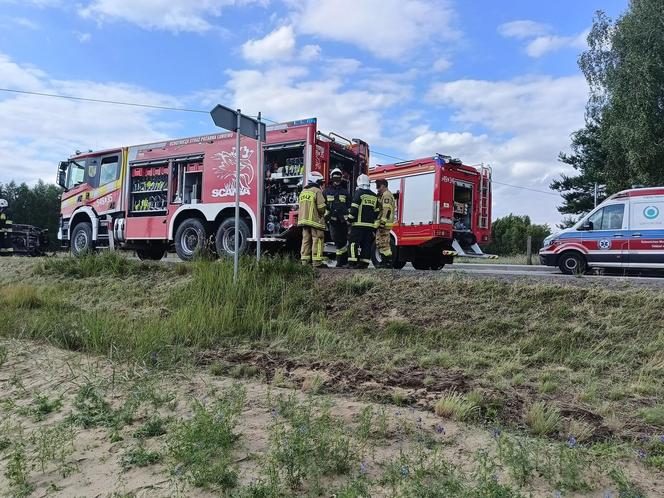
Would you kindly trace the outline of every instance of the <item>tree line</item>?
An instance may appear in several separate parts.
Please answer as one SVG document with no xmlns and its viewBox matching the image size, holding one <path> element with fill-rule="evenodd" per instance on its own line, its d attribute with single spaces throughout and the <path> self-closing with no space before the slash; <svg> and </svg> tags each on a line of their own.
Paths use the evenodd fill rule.
<svg viewBox="0 0 664 498">
<path fill-rule="evenodd" d="M 0 197 L 8 201 L 10 217 L 15 224 L 26 224 L 49 229 L 49 249 L 54 250 L 58 248 L 57 232 L 59 227 L 60 199 L 62 189 L 54 184 L 47 184 L 40 180 L 37 184 L 31 187 L 25 183 L 17 184 L 13 181 L 4 184 L 0 182 Z"/>
<path fill-rule="evenodd" d="M 585 126 L 571 136 L 571 154 L 560 153 L 560 160 L 574 168 L 575 174 L 562 176 L 551 184 L 552 189 L 560 192 L 564 202 L 558 209 L 564 215 L 583 215 L 593 208 L 596 184 L 599 188 L 599 202 L 615 192 L 635 186 L 664 186 L 664 2 L 660 0 L 631 0 L 627 11 L 615 21 L 601 11 L 596 12 L 588 39 L 588 49 L 580 55 L 578 63 L 588 83 L 590 91 L 585 114 Z"/>
</svg>

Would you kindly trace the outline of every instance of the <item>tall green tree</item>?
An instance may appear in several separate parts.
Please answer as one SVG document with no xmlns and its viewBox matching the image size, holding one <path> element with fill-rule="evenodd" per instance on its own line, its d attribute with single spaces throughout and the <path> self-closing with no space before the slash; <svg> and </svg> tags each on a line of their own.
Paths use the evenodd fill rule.
<svg viewBox="0 0 664 498">
<path fill-rule="evenodd" d="M 572 135 L 571 154 L 560 154 L 560 160 L 574 168 L 578 174 L 574 176 L 564 176 L 552 183 L 551 188 L 561 192 L 564 202 L 558 209 L 565 214 L 583 214 L 592 208 L 595 183 L 601 184 L 606 195 L 636 185 L 664 185 L 664 2 L 660 0 L 631 0 L 628 9 L 615 23 L 601 11 L 596 13 L 588 40 L 589 48 L 579 57 L 579 65 L 589 85 L 590 93 L 586 111 L 586 126 Z"/>
<path fill-rule="evenodd" d="M 529 216 L 518 216 L 512 214 L 499 218 L 492 223 L 492 243 L 486 247 L 486 252 L 501 255 L 513 255 L 526 253 L 527 247 L 527 237 L 532 236 L 532 249 L 535 253 L 542 245 L 544 240 L 551 232 L 547 225 L 542 225 L 532 224 Z"/>
<path fill-rule="evenodd" d="M 10 215 L 14 223 L 32 225 L 49 230 L 50 249 L 58 249 L 57 233 L 59 221 L 61 188 L 52 184 L 47 184 L 40 180 L 37 184 L 31 187 L 24 183 L 18 185 L 12 181 L 6 184 L 0 183 L 0 198 L 6 199 L 9 205 Z"/>
</svg>

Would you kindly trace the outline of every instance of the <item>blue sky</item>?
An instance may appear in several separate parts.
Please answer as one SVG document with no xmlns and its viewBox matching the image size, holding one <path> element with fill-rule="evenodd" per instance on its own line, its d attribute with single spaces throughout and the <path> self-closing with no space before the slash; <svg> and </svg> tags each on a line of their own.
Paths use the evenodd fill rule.
<svg viewBox="0 0 664 498">
<path fill-rule="evenodd" d="M 614 18 L 627 8 L 627 0 L 537 2 L 522 0 L 290 0 L 86 0 L 0 0 L 0 87 L 12 89 L 208 110 L 217 102 L 240 107 L 247 113 L 261 112 L 274 121 L 318 116 L 321 129 L 367 140 L 375 152 L 373 162 L 391 162 L 377 151 L 406 158 L 427 156 L 437 152 L 458 156 L 470 164 L 486 162 L 495 168 L 494 215 L 530 214 L 534 222 L 557 223 L 558 196 L 509 187 L 505 183 L 546 191 L 551 180 L 567 169 L 557 161 L 557 152 L 567 150 L 570 133 L 582 125 L 587 89 L 576 64 L 595 10 L 602 9 Z M 163 111 L 78 102 L 0 92 L 0 182 L 53 180 L 56 162 L 78 149 L 101 148 L 209 132 L 214 128 L 207 114 Z"/>
</svg>

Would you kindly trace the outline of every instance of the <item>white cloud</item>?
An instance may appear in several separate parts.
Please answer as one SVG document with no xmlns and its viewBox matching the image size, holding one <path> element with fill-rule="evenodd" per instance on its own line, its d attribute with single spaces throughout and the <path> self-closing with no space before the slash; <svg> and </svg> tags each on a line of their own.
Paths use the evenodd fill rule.
<svg viewBox="0 0 664 498">
<path fill-rule="evenodd" d="M 325 39 L 354 44 L 369 51 L 378 57 L 393 59 L 404 59 L 413 55 L 413 51 L 433 38 L 448 40 L 456 38 L 459 34 L 453 29 L 451 21 L 455 16 L 449 0 L 286 0 L 294 9 L 297 30 L 302 33 L 321 37 Z"/>
<path fill-rule="evenodd" d="M 576 49 L 584 49 L 587 45 L 586 39 L 590 31 L 586 30 L 578 35 L 568 36 L 561 36 L 552 33 L 553 28 L 549 25 L 529 20 L 519 20 L 502 24 L 498 28 L 498 32 L 504 37 L 524 40 L 528 40 L 525 50 L 530 57 L 537 58 L 544 56 L 548 53 L 567 48 Z"/>
<path fill-rule="evenodd" d="M 523 39 L 546 35 L 552 31 L 551 26 L 530 20 L 517 20 L 502 24 L 498 27 L 498 31 L 502 36 L 510 38 Z"/>
<path fill-rule="evenodd" d="M 552 35 L 537 37 L 529 43 L 526 48 L 526 53 L 530 56 L 536 58 L 541 57 L 547 53 L 556 51 L 565 48 L 584 49 L 587 47 L 587 38 L 589 31 L 586 30 L 578 35 L 569 37 Z"/>
<path fill-rule="evenodd" d="M 494 176 L 496 180 L 546 191 L 551 180 L 569 168 L 557 161 L 559 151 L 568 151 L 571 133 L 583 125 L 583 111 L 587 98 L 587 86 L 582 76 L 561 77 L 557 78 L 541 76 L 502 81 L 463 80 L 433 85 L 428 96 L 429 101 L 454 111 L 450 120 L 456 131 L 436 131 L 428 127 L 418 130 L 406 148 L 411 156 L 427 156 L 437 152 L 459 157 L 468 164 L 487 163 L 494 166 Z M 523 213 L 530 210 L 538 222 L 556 222 L 555 207 L 561 199 L 553 195 L 529 193 L 495 185 L 500 201 L 496 206 L 495 214 L 500 216 L 513 212 Z"/>
<path fill-rule="evenodd" d="M 434 71 L 439 72 L 443 72 L 450 68 L 452 64 L 448 59 L 444 58 L 439 58 L 434 62 L 433 67 Z"/>
<path fill-rule="evenodd" d="M 87 43 L 92 40 L 92 36 L 90 33 L 74 32 L 74 33 L 76 37 L 80 43 Z"/>
<path fill-rule="evenodd" d="M 319 59 L 321 54 L 321 47 L 318 45 L 305 45 L 302 49 L 300 55 L 300 59 L 306 62 L 308 62 Z"/>
<path fill-rule="evenodd" d="M 397 102 L 400 94 L 389 89 L 347 89 L 340 78 L 333 76 L 317 79 L 311 77 L 306 69 L 299 67 L 282 67 L 264 71 L 252 70 L 229 72 L 229 81 L 225 90 L 218 95 L 210 97 L 232 102 L 233 106 L 253 114 L 259 111 L 272 120 L 287 120 L 312 117 L 319 118 L 319 129 L 326 131 L 336 131 L 346 136 L 361 138 L 371 143 L 380 140 L 383 123 L 383 111 Z"/>
<path fill-rule="evenodd" d="M 290 59 L 293 55 L 296 43 L 295 36 L 292 26 L 283 26 L 271 32 L 263 38 L 247 41 L 242 47 L 243 57 L 248 60 L 257 63 Z"/>
<path fill-rule="evenodd" d="M 11 180 L 33 182 L 40 178 L 53 182 L 57 162 L 68 156 L 77 149 L 98 149 L 162 139 L 173 133 L 168 126 L 156 120 L 160 112 L 151 109 L 110 105 L 28 95 L 9 95 L 0 100 L 0 145 L 4 153 L 0 156 L 0 182 L 7 182 Z M 118 83 L 97 83 L 89 81 L 54 80 L 42 71 L 13 62 L 5 54 L 0 54 L 0 85 L 42 92 L 102 99 L 171 106 L 179 104 L 175 98 L 149 91 L 136 86 Z"/>
<path fill-rule="evenodd" d="M 177 32 L 203 32 L 212 28 L 208 18 L 220 17 L 224 7 L 253 3 L 261 0 L 198 0 L 194 1 L 186 0 L 93 0 L 91 3 L 79 10 L 81 16 L 94 19 L 100 22 L 108 20 L 121 20 L 151 29 L 162 29 Z"/>
<path fill-rule="evenodd" d="M 40 29 L 40 25 L 35 22 L 29 19 L 21 17 L 11 18 L 11 22 L 18 26 L 28 29 L 32 30 L 36 30 Z"/>
</svg>

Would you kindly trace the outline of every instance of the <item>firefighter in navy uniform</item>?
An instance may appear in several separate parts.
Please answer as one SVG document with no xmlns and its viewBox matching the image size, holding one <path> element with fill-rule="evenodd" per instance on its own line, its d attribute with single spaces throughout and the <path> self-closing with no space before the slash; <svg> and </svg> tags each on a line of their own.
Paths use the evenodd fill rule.
<svg viewBox="0 0 664 498">
<path fill-rule="evenodd" d="M 8 256 L 12 254 L 13 250 L 11 242 L 12 222 L 9 218 L 8 207 L 8 202 L 4 199 L 0 199 L 0 256 Z"/>
<path fill-rule="evenodd" d="M 325 189 L 324 194 L 327 206 L 326 216 L 326 220 L 329 224 L 331 237 L 335 245 L 336 251 L 336 268 L 346 267 L 348 263 L 348 227 L 347 220 L 350 204 L 350 197 L 347 189 L 342 183 L 342 172 L 339 168 L 335 168 L 330 174 L 330 185 Z"/>
<path fill-rule="evenodd" d="M 378 201 L 380 208 L 380 212 L 378 226 L 376 234 L 376 246 L 380 255 L 381 262 L 379 266 L 385 268 L 392 268 L 392 253 L 390 235 L 394 222 L 394 218 L 396 207 L 394 196 L 389 190 L 387 180 L 383 179 L 379 179 L 375 181 L 378 194 Z"/>
<path fill-rule="evenodd" d="M 323 262 L 323 251 L 325 231 L 325 222 L 326 202 L 320 187 L 323 182 L 323 175 L 313 170 L 308 176 L 308 183 L 299 196 L 298 226 L 302 228 L 301 261 L 303 265 L 313 264 L 314 267 L 322 268 L 326 267 Z"/>
<path fill-rule="evenodd" d="M 376 194 L 370 190 L 370 181 L 368 175 L 360 174 L 357 180 L 357 188 L 352 201 L 348 218 L 351 225 L 350 236 L 350 253 L 349 260 L 351 267 L 363 269 L 368 267 L 371 260 L 371 250 L 380 211 Z"/>
</svg>

